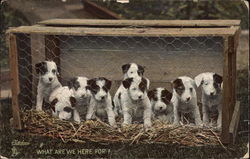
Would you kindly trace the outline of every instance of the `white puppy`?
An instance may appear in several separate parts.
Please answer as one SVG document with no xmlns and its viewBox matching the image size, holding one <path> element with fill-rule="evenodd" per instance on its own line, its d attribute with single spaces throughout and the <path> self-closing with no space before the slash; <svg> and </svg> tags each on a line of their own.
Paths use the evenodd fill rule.
<svg viewBox="0 0 250 159">
<path fill-rule="evenodd" d="M 84 77 L 74 77 L 76 78 L 72 78 L 69 82 L 68 80 L 68 85 L 69 89 L 73 91 L 73 95 L 74 95 L 77 101 L 76 107 L 75 107 L 78 112 L 79 112 L 81 119 L 81 120 L 85 120 L 87 112 L 87 108 L 88 110 L 91 94 L 89 89 L 88 91 L 88 83 L 87 85 L 88 78 Z"/>
<path fill-rule="evenodd" d="M 55 62 L 51 61 L 44 61 L 40 63 L 37 63 L 35 66 L 36 71 L 39 75 L 39 79 L 38 88 L 37 86 L 36 110 L 41 111 L 42 111 L 42 109 L 43 101 L 48 102 L 49 102 L 49 97 L 52 91 L 57 88 L 62 86 L 58 80 L 57 75 L 59 74 Z"/>
<path fill-rule="evenodd" d="M 173 92 L 173 96 L 171 100 L 173 104 L 174 119 L 174 123 L 175 125 L 179 125 L 180 123 L 180 114 L 187 113 L 192 113 L 193 116 L 195 120 L 195 124 L 201 127 L 202 123 L 198 106 L 197 105 L 197 100 L 196 89 L 195 91 L 196 86 L 195 81 L 191 78 L 186 76 L 182 76 L 180 77 L 179 77 L 172 82 Z"/>
<path fill-rule="evenodd" d="M 142 77 L 144 73 L 144 67 L 135 63 L 130 63 L 122 65 L 123 79 L 124 80 L 128 78 L 133 78 Z M 124 84 L 121 84 L 115 94 L 114 97 L 113 102 L 114 100 L 114 111 L 116 116 L 119 116 L 117 115 L 122 114 L 120 99 L 121 93 L 125 91 L 127 91 L 126 90 L 123 85 Z M 147 89 L 149 89 L 150 82 L 146 77 L 147 83 Z"/>
<path fill-rule="evenodd" d="M 66 86 L 64 87 L 59 87 L 54 90 L 51 94 L 49 98 L 49 101 L 51 105 L 52 111 L 52 115 L 56 117 L 58 117 L 63 120 L 68 120 L 72 119 L 77 122 L 80 123 L 80 118 L 79 114 L 75 108 L 76 102 L 76 100 L 71 90 Z"/>
<path fill-rule="evenodd" d="M 212 72 L 207 72 L 197 75 L 195 78 L 196 85 L 199 87 L 201 84 L 202 92 L 202 108 L 203 118 L 203 122 L 205 126 L 212 126 L 213 123 L 211 119 L 211 114 L 218 111 L 217 126 L 217 128 L 221 129 L 222 119 L 222 104 L 221 106 L 222 98 L 222 80 L 223 82 L 222 76 Z M 210 119 L 210 124 L 209 122 Z"/>
<path fill-rule="evenodd" d="M 151 120 L 152 110 L 150 101 L 147 95 L 147 81 L 145 78 L 141 77 L 136 77 L 138 78 L 129 78 L 125 79 L 122 83 L 124 87 L 126 90 L 122 92 L 121 93 L 120 100 L 119 98 L 122 107 L 122 111 L 124 119 L 122 126 L 123 125 L 124 126 L 132 123 L 132 119 L 135 118 L 143 118 L 144 126 L 145 129 L 149 129 L 152 125 Z"/>
<path fill-rule="evenodd" d="M 168 123 L 169 124 L 173 123 L 173 105 L 171 101 L 172 95 L 167 89 L 159 87 L 159 88 L 154 89 L 149 91 L 148 94 L 148 96 L 151 102 L 153 112 L 152 113 L 153 119 Z"/>
<path fill-rule="evenodd" d="M 103 120 L 107 117 L 108 117 L 108 121 L 111 126 L 116 127 L 117 127 L 115 119 L 115 115 L 113 111 L 112 99 L 110 94 L 109 91 L 111 87 L 112 82 L 109 80 L 103 77 L 101 77 L 97 78 L 91 79 L 87 81 L 88 85 L 88 89 L 90 90 L 91 94 L 90 104 L 87 112 L 86 119 L 87 120 L 94 119 L 97 117 L 96 116 L 102 119 Z"/>
</svg>

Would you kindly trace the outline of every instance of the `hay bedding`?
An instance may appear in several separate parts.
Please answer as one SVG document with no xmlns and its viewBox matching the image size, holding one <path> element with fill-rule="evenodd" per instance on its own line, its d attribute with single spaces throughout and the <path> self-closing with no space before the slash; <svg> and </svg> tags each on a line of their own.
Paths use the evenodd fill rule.
<svg viewBox="0 0 250 159">
<path fill-rule="evenodd" d="M 95 121 L 86 121 L 79 124 L 67 121 L 63 121 L 57 118 L 54 118 L 50 115 L 44 112 L 38 112 L 34 110 L 29 110 L 22 113 L 22 120 L 24 124 L 25 129 L 29 134 L 45 136 L 60 139 L 64 142 L 72 141 L 77 142 L 81 142 L 83 143 L 87 141 L 97 142 L 102 144 L 115 143 L 125 143 L 129 144 L 144 143 L 150 143 L 173 144 L 179 144 L 185 146 L 217 145 L 221 144 L 220 140 L 218 136 L 219 134 L 210 129 L 206 128 L 197 128 L 199 127 L 185 125 L 176 127 L 176 126 L 164 124 L 159 122 L 154 122 L 153 125 L 154 129 L 152 131 L 144 132 L 142 124 L 133 124 L 124 128 L 115 129 L 111 127 L 107 124 L 99 120 Z M 118 122 L 119 127 L 121 123 Z"/>
</svg>

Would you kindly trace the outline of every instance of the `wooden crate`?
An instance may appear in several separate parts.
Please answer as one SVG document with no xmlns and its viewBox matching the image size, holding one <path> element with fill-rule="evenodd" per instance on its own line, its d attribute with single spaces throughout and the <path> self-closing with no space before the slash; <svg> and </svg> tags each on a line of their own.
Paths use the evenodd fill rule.
<svg viewBox="0 0 250 159">
<path fill-rule="evenodd" d="M 60 82 L 65 83 L 71 76 L 84 75 L 88 77 L 104 76 L 109 78 L 114 81 L 112 89 L 112 94 L 117 88 L 122 77 L 120 66 L 127 62 L 147 63 L 146 70 L 146 75 L 151 81 L 152 88 L 165 84 L 165 87 L 171 88 L 169 83 L 175 78 L 181 75 L 188 75 L 192 77 L 204 71 L 214 71 L 223 74 L 223 94 L 222 127 L 221 138 L 223 143 L 229 143 L 233 141 L 236 135 L 239 118 L 239 103 L 235 110 L 236 100 L 236 50 L 238 45 L 240 28 L 240 20 L 92 20 L 70 19 L 54 19 L 40 22 L 36 25 L 11 28 L 7 31 L 7 36 L 9 40 L 9 49 L 12 83 L 12 104 L 14 124 L 14 128 L 18 129 L 22 129 L 22 124 L 20 120 L 20 109 L 23 105 L 34 106 L 34 101 L 36 92 L 37 78 L 34 69 L 35 63 L 45 59 L 53 60 L 57 63 L 61 77 Z M 208 63 L 215 63 L 208 66 L 202 60 Z M 84 52 L 79 53 L 79 50 L 84 50 Z M 205 54 L 198 54 L 203 51 Z M 171 38 L 176 40 L 171 42 Z M 171 52 L 171 56 L 166 53 Z M 102 64 L 106 64 L 104 68 Z"/>
</svg>

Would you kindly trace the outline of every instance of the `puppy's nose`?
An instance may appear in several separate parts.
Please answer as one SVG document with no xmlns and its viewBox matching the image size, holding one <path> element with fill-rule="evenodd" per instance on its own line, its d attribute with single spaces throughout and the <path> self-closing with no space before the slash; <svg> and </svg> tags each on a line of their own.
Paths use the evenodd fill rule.
<svg viewBox="0 0 250 159">
<path fill-rule="evenodd" d="M 49 81 L 52 81 L 53 79 L 54 78 L 49 78 Z"/>
<path fill-rule="evenodd" d="M 101 97 L 102 101 L 105 97 L 103 96 Z"/>
<path fill-rule="evenodd" d="M 211 92 L 210 94 L 211 96 L 214 95 L 214 92 Z"/>
<path fill-rule="evenodd" d="M 138 99 L 141 99 L 142 97 L 143 96 L 138 96 Z"/>
<path fill-rule="evenodd" d="M 190 99 L 190 97 L 186 98 L 187 101 L 191 100 Z"/>
<path fill-rule="evenodd" d="M 162 107 L 160 107 L 160 110 L 162 110 Z"/>
</svg>

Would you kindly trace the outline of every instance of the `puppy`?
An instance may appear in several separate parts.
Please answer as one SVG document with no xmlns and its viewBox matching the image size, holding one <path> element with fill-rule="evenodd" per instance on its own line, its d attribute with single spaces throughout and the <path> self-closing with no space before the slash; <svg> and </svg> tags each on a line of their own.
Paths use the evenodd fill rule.
<svg viewBox="0 0 250 159">
<path fill-rule="evenodd" d="M 142 77 L 144 73 L 144 67 L 135 63 L 130 63 L 122 65 L 123 79 L 124 80 L 128 78 L 133 78 Z M 117 115 L 122 114 L 120 99 L 121 93 L 125 91 L 127 91 L 126 90 L 123 85 L 124 84 L 121 84 L 115 94 L 114 97 L 113 102 L 114 100 L 114 111 L 116 116 L 119 116 Z M 147 83 L 147 89 L 149 89 L 150 82 L 146 77 Z"/>
<path fill-rule="evenodd" d="M 161 122 L 165 122 L 170 124 L 173 123 L 173 104 L 171 103 L 172 93 L 170 93 L 167 89 L 163 88 L 159 87 L 161 88 L 158 88 L 151 90 L 148 92 L 148 96 L 151 102 L 152 110 L 152 118 L 155 120 L 160 120 Z"/>
<path fill-rule="evenodd" d="M 88 109 L 91 95 L 90 90 L 86 89 L 88 88 L 88 83 L 87 85 L 88 78 L 84 77 L 74 77 L 76 78 L 72 78 L 69 82 L 68 80 L 68 85 L 69 89 L 73 91 L 73 95 L 74 95 L 77 101 L 76 107 L 75 107 L 78 112 L 79 112 L 81 119 L 82 120 L 86 118 L 87 110 Z"/>
<path fill-rule="evenodd" d="M 195 120 L 195 124 L 201 127 L 202 123 L 198 106 L 197 105 L 197 100 L 196 89 L 195 91 L 196 86 L 195 82 L 192 78 L 185 76 L 181 76 L 183 77 L 179 77 L 172 82 L 173 92 L 173 96 L 171 100 L 173 104 L 174 119 L 174 123 L 175 125 L 179 125 L 180 119 L 180 112 L 181 114 L 186 113 L 192 113 L 193 116 Z"/>
<path fill-rule="evenodd" d="M 76 102 L 76 100 L 72 92 L 67 86 L 63 87 L 59 87 L 54 90 L 51 94 L 49 98 L 49 101 L 51 105 L 52 111 L 52 115 L 56 117 L 60 117 L 58 118 L 64 120 L 68 120 L 72 119 L 78 123 L 80 123 L 80 118 L 79 114 L 75 108 Z"/>
<path fill-rule="evenodd" d="M 103 77 L 101 77 L 97 78 L 91 79 L 87 81 L 88 87 L 91 93 L 91 97 L 90 102 L 87 113 L 86 118 L 86 120 L 94 119 L 97 117 L 96 116 L 102 119 L 103 120 L 107 117 L 108 117 L 108 121 L 111 126 L 116 127 L 117 127 L 115 119 L 115 115 L 113 111 L 112 100 L 109 91 L 111 88 L 112 82 L 109 80 Z"/>
<path fill-rule="evenodd" d="M 147 81 L 145 78 L 141 77 L 136 77 L 138 78 L 128 78 L 122 81 L 123 86 L 126 90 L 122 92 L 121 91 L 120 102 L 122 107 L 122 111 L 124 119 L 122 126 L 123 125 L 124 126 L 132 123 L 132 118 L 142 118 L 143 116 L 144 127 L 146 130 L 152 127 L 151 118 L 152 110 L 151 106 L 150 101 L 147 95 Z"/>
<path fill-rule="evenodd" d="M 37 74 L 39 74 L 39 80 L 37 89 L 36 106 L 36 110 L 38 111 L 42 111 L 42 109 L 43 101 L 48 102 L 49 102 L 49 98 L 52 91 L 57 88 L 62 86 L 60 82 L 58 80 L 57 75 L 59 75 L 55 62 L 51 61 L 44 61 L 36 64 L 35 67 Z"/>
<path fill-rule="evenodd" d="M 202 99 L 202 104 L 203 122 L 205 126 L 211 125 L 210 126 L 214 125 L 213 124 L 211 118 L 211 114 L 218 111 L 217 126 L 217 128 L 221 129 L 222 119 L 222 107 L 221 103 L 222 99 L 222 83 L 223 81 L 222 76 L 212 72 L 206 72 L 200 74 L 195 77 L 195 81 L 197 86 L 201 86 L 202 92 L 202 96 L 201 101 Z M 210 119 L 210 124 L 209 122 Z"/>
</svg>

